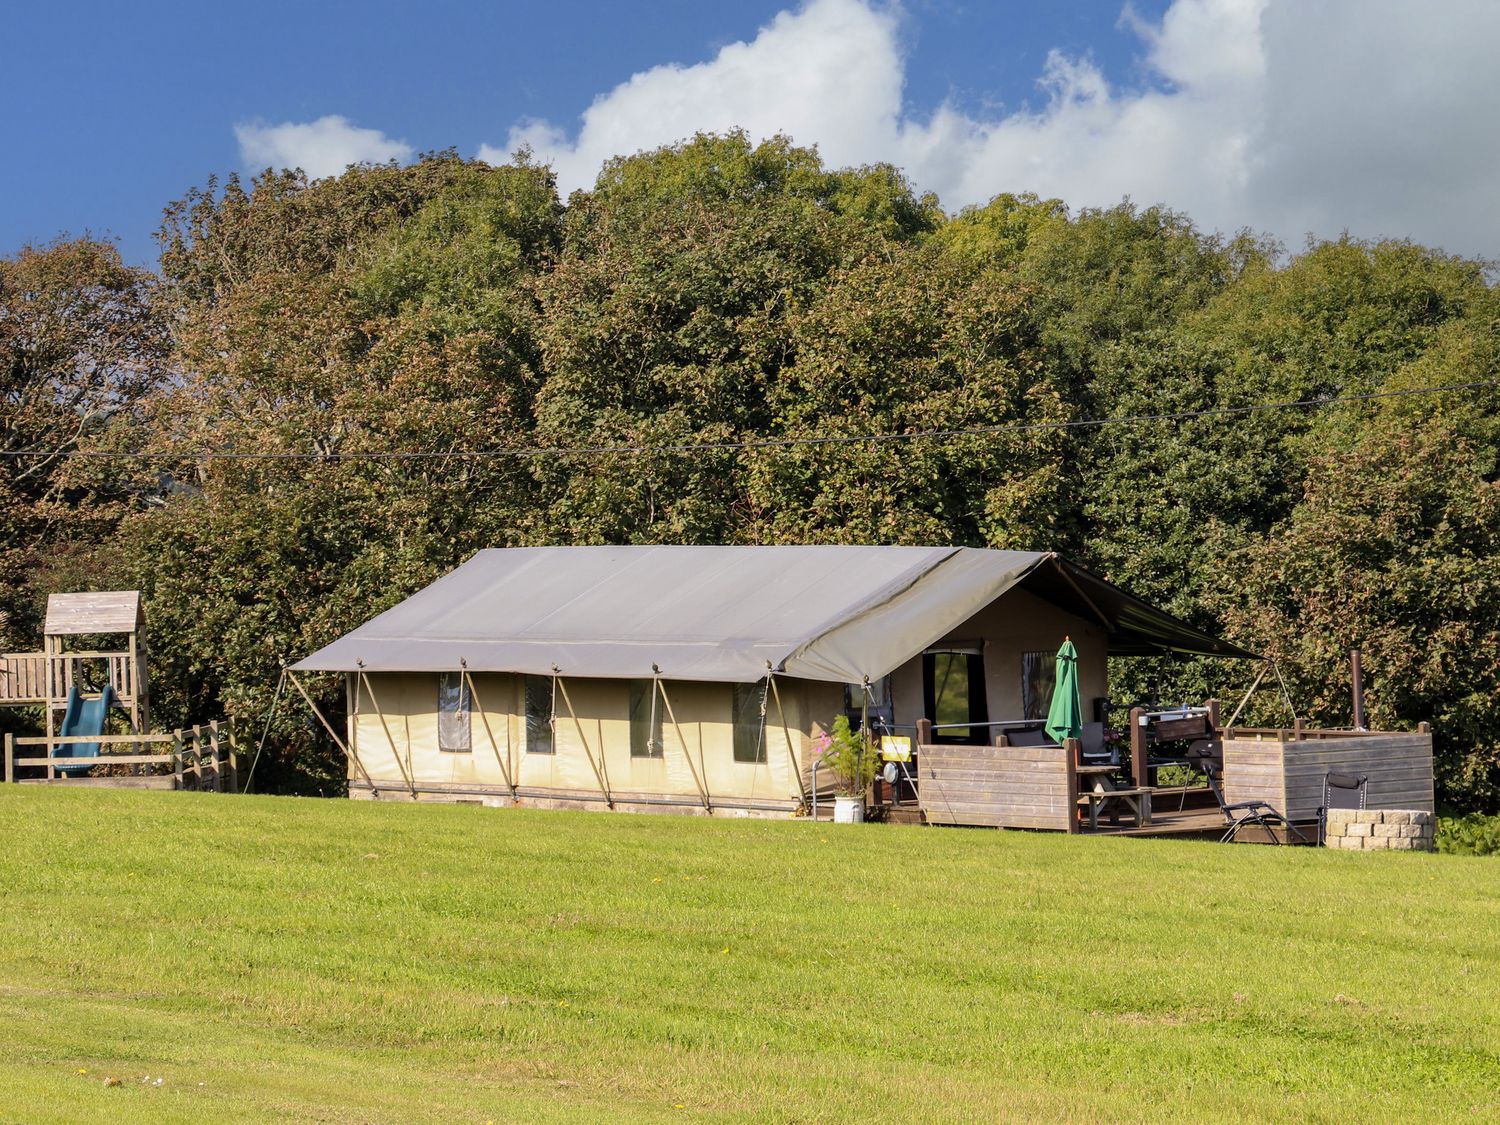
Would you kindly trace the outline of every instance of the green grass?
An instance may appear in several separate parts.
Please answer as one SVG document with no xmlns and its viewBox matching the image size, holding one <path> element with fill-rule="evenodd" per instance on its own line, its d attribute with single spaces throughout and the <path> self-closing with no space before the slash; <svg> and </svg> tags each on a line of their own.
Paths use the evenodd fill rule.
<svg viewBox="0 0 1500 1125">
<path fill-rule="evenodd" d="M 7 787 L 0 795 L 0 1120 L 47 1121 L 909 1120 L 1368 1120 L 1500 1118 L 1500 863 L 1484 859 L 872 826 L 861 827 L 202 795 Z"/>
</svg>

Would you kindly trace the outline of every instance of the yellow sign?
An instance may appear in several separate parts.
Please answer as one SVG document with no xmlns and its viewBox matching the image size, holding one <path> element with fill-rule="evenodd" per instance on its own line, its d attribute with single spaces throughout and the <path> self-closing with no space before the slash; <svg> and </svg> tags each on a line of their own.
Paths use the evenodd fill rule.
<svg viewBox="0 0 1500 1125">
<path fill-rule="evenodd" d="M 880 746 L 882 760 L 891 761 L 910 762 L 912 755 L 912 739 L 905 736 L 882 736 Z"/>
</svg>

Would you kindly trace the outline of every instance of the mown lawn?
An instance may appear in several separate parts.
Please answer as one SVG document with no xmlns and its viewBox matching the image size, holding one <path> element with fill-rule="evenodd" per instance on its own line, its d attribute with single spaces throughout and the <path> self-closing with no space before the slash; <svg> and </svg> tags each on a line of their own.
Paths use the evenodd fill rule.
<svg viewBox="0 0 1500 1125">
<path fill-rule="evenodd" d="M 1 794 L 0 1120 L 52 1121 L 954 1120 L 1500 1119 L 1500 861 L 988 832 L 373 804 L 272 798 L 7 787 Z"/>
</svg>

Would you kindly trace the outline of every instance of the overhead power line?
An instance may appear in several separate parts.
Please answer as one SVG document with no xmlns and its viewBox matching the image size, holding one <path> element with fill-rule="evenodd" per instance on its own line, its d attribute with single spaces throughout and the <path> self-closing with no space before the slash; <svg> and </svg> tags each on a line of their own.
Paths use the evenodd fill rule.
<svg viewBox="0 0 1500 1125">
<path fill-rule="evenodd" d="M 1114 425 L 1234 417 L 1290 409 L 1313 409 L 1350 403 L 1500 387 L 1500 378 L 1397 390 L 1193 410 L 1047 422 L 1023 422 L 971 427 L 864 434 L 813 435 L 717 442 L 688 442 L 653 445 L 613 444 L 568 447 L 549 446 L 417 451 L 379 450 L 326 453 L 312 452 L 240 452 L 225 450 L 120 451 L 105 450 L 0 450 L 4 458 L 53 458 L 158 461 L 310 461 L 317 462 L 450 460 L 454 459 L 559 458 L 631 454 L 694 453 L 823 446 L 911 442 L 1020 433 L 1096 428 Z"/>
</svg>

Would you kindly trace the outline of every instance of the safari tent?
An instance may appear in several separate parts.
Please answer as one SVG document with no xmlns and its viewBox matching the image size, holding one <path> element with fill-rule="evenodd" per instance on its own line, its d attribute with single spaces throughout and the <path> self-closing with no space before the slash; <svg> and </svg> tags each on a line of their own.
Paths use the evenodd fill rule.
<svg viewBox="0 0 1500 1125">
<path fill-rule="evenodd" d="M 754 546 L 601 546 L 485 549 L 443 578 L 295 665 L 292 672 L 343 673 L 347 687 L 349 788 L 351 797 L 579 806 L 662 811 L 790 814 L 807 802 L 812 784 L 812 742 L 841 712 L 866 710 L 885 730 L 910 731 L 925 718 L 939 742 L 989 744 L 996 727 L 1046 716 L 1053 653 L 1066 636 L 1075 642 L 1085 705 L 1107 697 L 1107 656 L 1170 652 L 1246 656 L 1051 553 L 936 547 Z M 1084 727 L 1084 745 L 1103 738 L 1100 713 Z"/>
</svg>

